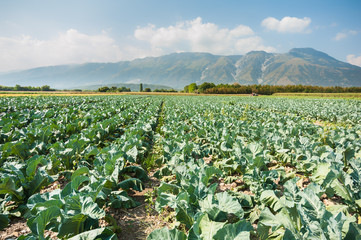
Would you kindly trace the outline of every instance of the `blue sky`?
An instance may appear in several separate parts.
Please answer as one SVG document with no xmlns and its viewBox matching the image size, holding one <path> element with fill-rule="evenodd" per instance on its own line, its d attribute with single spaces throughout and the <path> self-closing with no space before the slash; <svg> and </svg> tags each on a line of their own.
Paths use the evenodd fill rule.
<svg viewBox="0 0 361 240">
<path fill-rule="evenodd" d="M 221 55 L 244 54 L 253 50 L 264 50 L 270 52 L 284 53 L 295 47 L 311 47 L 324 52 L 337 59 L 361 66 L 361 1 L 355 0 L 239 0 L 226 0 L 222 1 L 188 0 L 177 1 L 173 0 L 65 0 L 61 1 L 49 0 L 0 0 L 0 72 L 51 65 L 91 62 L 113 62 L 149 56 L 158 56 L 174 52 L 208 52 Z"/>
</svg>

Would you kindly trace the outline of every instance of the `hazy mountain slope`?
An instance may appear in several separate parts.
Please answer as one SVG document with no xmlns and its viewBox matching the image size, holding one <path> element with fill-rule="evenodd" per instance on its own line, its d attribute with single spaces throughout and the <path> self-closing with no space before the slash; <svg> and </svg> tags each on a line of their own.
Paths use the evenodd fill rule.
<svg viewBox="0 0 361 240">
<path fill-rule="evenodd" d="M 36 86 L 49 85 L 54 88 L 73 88 L 81 86 L 118 84 L 122 83 L 145 84 L 156 84 L 181 89 L 186 85 L 195 82 L 199 84 L 203 82 L 225 83 L 256 84 L 267 84 L 276 85 L 295 84 L 329 86 L 361 86 L 361 68 L 335 59 L 325 53 L 309 48 L 295 48 L 284 54 L 267 53 L 263 51 L 254 51 L 242 56 L 219 56 L 206 53 L 176 53 L 159 57 L 151 57 L 115 63 L 91 63 L 76 65 L 66 65 L 36 68 L 22 71 L 0 74 L 0 85 L 14 86 L 15 84 Z"/>
<path fill-rule="evenodd" d="M 350 64 L 339 61 L 331 57 L 324 53 L 308 48 L 302 49 L 292 49 L 288 54 L 276 55 L 274 60 L 265 74 L 265 83 L 274 85 L 295 84 L 329 86 L 361 86 L 361 68 Z"/>
<path fill-rule="evenodd" d="M 254 51 L 247 54 L 236 62 L 236 72 L 234 76 L 235 80 L 240 83 L 249 84 L 260 84 L 264 82 L 264 72 L 267 68 L 268 64 L 274 60 L 274 54 L 267 53 L 263 51 Z"/>
</svg>

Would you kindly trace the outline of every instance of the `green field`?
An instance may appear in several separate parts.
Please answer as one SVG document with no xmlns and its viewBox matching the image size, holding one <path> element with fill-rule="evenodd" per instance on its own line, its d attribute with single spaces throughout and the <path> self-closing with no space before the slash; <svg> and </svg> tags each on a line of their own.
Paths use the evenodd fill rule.
<svg viewBox="0 0 361 240">
<path fill-rule="evenodd" d="M 361 101 L 350 99 L 298 98 L 274 97 L 130 95 L 111 95 L 107 96 L 42 96 L 0 97 L 0 238 L 13 237 L 20 239 L 172 239 L 220 239 L 361 239 Z M 138 209 L 144 209 L 144 217 L 161 216 L 161 223 L 146 222 L 149 232 L 141 232 L 142 223 L 125 222 L 117 214 L 135 214 Z M 23 227 L 23 233 L 11 234 L 15 226 Z"/>
</svg>

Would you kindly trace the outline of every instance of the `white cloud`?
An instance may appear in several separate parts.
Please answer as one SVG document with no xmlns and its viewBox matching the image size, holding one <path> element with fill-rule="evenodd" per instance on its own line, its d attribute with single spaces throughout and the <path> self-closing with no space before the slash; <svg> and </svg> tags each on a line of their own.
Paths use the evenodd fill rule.
<svg viewBox="0 0 361 240">
<path fill-rule="evenodd" d="M 158 27 L 150 24 L 147 26 L 136 28 L 133 36 L 127 36 L 120 46 L 106 31 L 95 35 L 86 34 L 73 29 L 59 33 L 55 38 L 45 40 L 36 38 L 32 36 L 0 37 L 0 72 L 38 67 L 43 66 L 90 62 L 112 62 L 150 56 L 159 56 L 165 54 L 176 52 L 209 52 L 215 54 L 225 55 L 236 54 L 244 54 L 253 50 L 264 50 L 270 52 L 276 52 L 275 48 L 264 45 L 261 37 L 257 36 L 249 26 L 239 25 L 231 29 L 225 28 L 221 28 L 217 25 L 213 23 L 203 23 L 201 18 L 197 18 L 193 20 L 181 22 L 167 27 Z"/>
<path fill-rule="evenodd" d="M 347 62 L 354 65 L 361 67 L 361 55 L 359 56 L 358 57 L 352 54 L 351 54 L 347 56 Z"/>
<path fill-rule="evenodd" d="M 311 19 L 307 17 L 305 17 L 302 19 L 299 18 L 286 16 L 280 20 L 277 19 L 272 17 L 269 17 L 263 20 L 261 24 L 265 28 L 283 33 L 308 33 L 311 31 L 306 28 L 311 24 Z"/>
<path fill-rule="evenodd" d="M 349 31 L 345 31 L 337 33 L 335 37 L 334 36 L 333 40 L 338 41 L 342 40 L 346 38 L 347 38 L 352 35 L 356 35 L 358 32 L 354 30 L 347 30 Z"/>
<path fill-rule="evenodd" d="M 337 34 L 334 38 L 334 40 L 339 41 L 346 38 L 347 36 L 347 34 L 346 33 L 342 33 L 341 32 L 337 33 Z"/>
<path fill-rule="evenodd" d="M 356 35 L 358 32 L 354 30 L 350 30 L 347 32 L 351 35 Z"/>
<path fill-rule="evenodd" d="M 5 71 L 51 65 L 90 62 L 101 62 L 116 61 L 122 58 L 122 53 L 120 49 L 114 41 L 105 31 L 98 35 L 88 35 L 81 33 L 73 29 L 58 34 L 56 38 L 49 40 L 40 40 L 30 36 L 12 37 L 0 37 L 0 71 Z"/>
<path fill-rule="evenodd" d="M 191 21 L 180 22 L 173 26 L 163 27 L 158 28 L 154 25 L 149 25 L 145 27 L 138 27 L 134 33 L 135 38 L 141 41 L 148 43 L 154 56 L 172 52 L 182 52 L 186 51 L 197 52 L 209 52 L 215 54 L 220 54 L 224 55 L 229 54 L 243 54 L 253 50 L 276 51 L 273 47 L 263 45 L 261 37 L 256 36 L 250 27 L 244 25 L 240 25 L 232 29 L 222 28 L 213 23 L 203 23 L 201 18 L 199 17 Z"/>
</svg>

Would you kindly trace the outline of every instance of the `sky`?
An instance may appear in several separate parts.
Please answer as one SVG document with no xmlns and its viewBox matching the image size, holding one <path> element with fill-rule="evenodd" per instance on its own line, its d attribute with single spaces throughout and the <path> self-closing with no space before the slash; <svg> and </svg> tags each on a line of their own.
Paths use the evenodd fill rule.
<svg viewBox="0 0 361 240">
<path fill-rule="evenodd" d="M 90 62 L 114 62 L 154 56 L 154 57 L 176 52 L 207 52 L 219 55 L 242 55 L 254 50 L 262 50 L 275 53 L 285 53 L 294 48 L 309 47 L 322 51 L 339 60 L 361 66 L 361 1 L 356 0 L 191 0 L 63 0 L 0 0 L 0 72 L 63 64 L 78 64 Z"/>
</svg>

